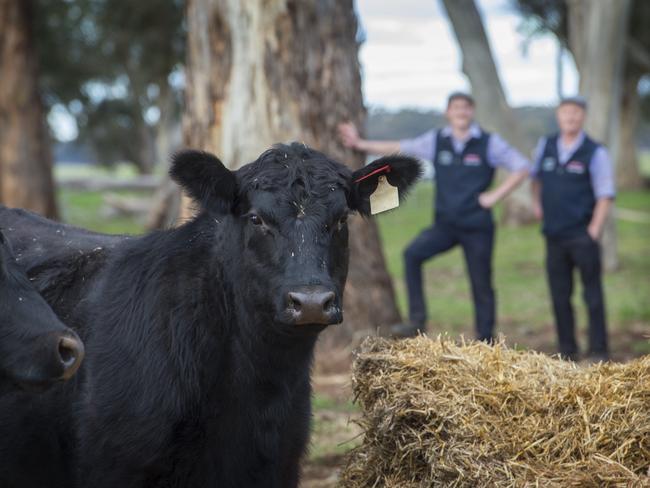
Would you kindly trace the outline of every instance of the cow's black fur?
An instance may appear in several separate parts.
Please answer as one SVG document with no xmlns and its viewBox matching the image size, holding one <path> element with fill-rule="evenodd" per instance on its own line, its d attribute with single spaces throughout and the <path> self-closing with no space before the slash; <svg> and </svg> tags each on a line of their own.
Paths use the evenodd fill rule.
<svg viewBox="0 0 650 488">
<path fill-rule="evenodd" d="M 83 327 L 81 323 L 71 324 L 76 317 L 73 313 L 82 297 L 93 284 L 97 272 L 104 266 L 112 250 L 119 244 L 130 239 L 130 236 L 100 234 L 50 220 L 24 209 L 13 209 L 0 206 L 0 222 L 14 250 L 16 261 L 28 274 L 30 279 L 63 322 L 76 328 Z"/>
<path fill-rule="evenodd" d="M 45 222 L 33 226 L 34 219 L 10 210 L 0 211 L 0 225 L 9 220 L 16 229 L 22 222 L 48 244 L 43 253 L 35 252 L 27 239 L 16 236 L 27 269 L 60 313 L 67 314 L 82 333 L 87 345 L 87 355 L 77 387 L 41 404 L 44 410 L 67 413 L 73 418 L 60 435 L 67 440 L 73 430 L 76 446 L 74 453 L 78 487 L 296 487 L 300 460 L 308 440 L 310 413 L 310 368 L 315 340 L 325 325 L 293 325 L 285 313 L 285 296 L 294 286 L 317 285 L 333 291 L 339 309 L 348 266 L 347 215 L 352 211 L 368 214 L 368 196 L 377 184 L 378 175 L 354 182 L 388 163 L 392 167 L 388 177 L 404 194 L 420 173 L 418 161 L 402 157 L 384 158 L 355 172 L 300 143 L 288 146 L 279 145 L 261 155 L 256 161 L 232 173 L 210 154 L 194 151 L 180 152 L 174 159 L 170 175 L 200 204 L 200 215 L 182 226 L 136 238 L 105 236 L 67 227 L 63 229 L 74 243 L 67 252 L 56 232 L 57 224 Z M 56 286 L 61 278 L 73 288 Z M 74 247 L 84 259 L 73 260 Z"/>
</svg>

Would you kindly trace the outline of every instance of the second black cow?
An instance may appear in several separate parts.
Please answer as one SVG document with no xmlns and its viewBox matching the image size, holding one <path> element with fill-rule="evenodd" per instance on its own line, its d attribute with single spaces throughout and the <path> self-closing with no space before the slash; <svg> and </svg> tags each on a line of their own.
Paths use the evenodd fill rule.
<svg viewBox="0 0 650 488">
<path fill-rule="evenodd" d="M 308 442 L 310 415 L 310 369 L 317 335 L 327 326 L 342 321 L 342 297 L 348 266 L 348 213 L 369 214 L 369 198 L 383 175 L 403 196 L 421 172 L 417 160 L 398 156 L 383 158 L 355 172 L 314 150 L 297 144 L 276 146 L 234 173 L 209 153 L 185 151 L 174 158 L 171 175 L 200 206 L 198 217 L 180 227 L 131 239 L 97 235 L 67 227 L 62 232 L 81 246 L 86 257 L 75 269 L 70 269 L 74 248 L 66 258 L 64 238 L 57 240 L 54 223 L 40 222 L 10 210 L 0 211 L 0 224 L 6 220 L 47 238 L 37 253 L 26 239 L 16 238 L 28 272 L 44 290 L 54 308 L 67 315 L 86 343 L 87 355 L 77 387 L 43 405 L 43 409 L 63 411 L 72 417 L 60 436 L 71 439 L 77 487 L 296 487 L 299 479 L 299 462 Z M 48 258 L 47 248 L 56 249 L 56 257 Z M 58 288 L 70 274 L 77 278 Z M 82 275 L 88 286 L 79 286 Z"/>
<path fill-rule="evenodd" d="M 41 418 L 32 408 L 35 404 L 40 406 L 41 392 L 49 388 L 58 390 L 63 382 L 70 379 L 78 369 L 84 357 L 84 346 L 75 332 L 65 326 L 35 288 L 19 265 L 9 243 L 0 231 L 0 487 L 5 488 L 22 488 L 26 486 L 62 486 L 58 482 L 65 483 L 70 477 L 60 470 L 71 461 L 65 457 L 71 451 L 61 448 L 59 418 L 55 415 L 47 415 Z M 56 464 L 55 472 L 62 476 L 43 476 L 43 462 Z"/>
<path fill-rule="evenodd" d="M 84 346 L 75 332 L 63 325 L 50 307 L 36 290 L 17 262 L 10 245 L 0 231 L 0 394 L 17 389 L 24 389 L 32 391 L 41 391 L 60 381 L 66 380 L 72 377 L 79 367 L 84 355 Z"/>
</svg>

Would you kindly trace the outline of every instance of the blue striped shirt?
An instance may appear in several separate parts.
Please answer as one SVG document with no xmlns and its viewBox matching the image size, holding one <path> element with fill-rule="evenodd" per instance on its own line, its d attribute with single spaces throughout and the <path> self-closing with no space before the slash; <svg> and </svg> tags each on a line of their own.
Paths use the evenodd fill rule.
<svg viewBox="0 0 650 488">
<path fill-rule="evenodd" d="M 526 170 L 530 168 L 530 162 L 518 151 L 497 134 L 492 133 L 488 141 L 487 152 L 487 163 L 494 168 L 504 168 L 510 172 Z M 426 160 L 431 160 L 436 148 L 436 142 L 437 130 L 433 129 L 415 138 L 405 139 L 400 140 L 400 152 L 409 155 Z M 451 127 L 447 126 L 441 129 L 443 135 L 451 137 L 452 143 L 456 152 L 461 153 L 469 139 L 475 137 L 480 137 L 481 133 L 481 129 L 478 124 L 474 123 L 470 128 L 468 136 L 465 140 L 460 140 L 453 137 Z"/>
</svg>

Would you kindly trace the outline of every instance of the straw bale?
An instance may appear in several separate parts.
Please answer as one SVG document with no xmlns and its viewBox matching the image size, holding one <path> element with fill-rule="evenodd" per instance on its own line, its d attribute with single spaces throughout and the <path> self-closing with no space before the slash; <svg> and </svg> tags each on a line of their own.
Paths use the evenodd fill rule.
<svg viewBox="0 0 650 488">
<path fill-rule="evenodd" d="M 401 341 L 372 338 L 365 341 L 356 355 L 353 377 L 355 395 L 362 408 L 361 425 L 365 432 L 362 445 L 353 451 L 342 474 L 342 485 L 348 487 L 454 487 L 593 486 L 650 487 L 650 355 L 625 364 L 607 363 L 584 367 L 534 352 L 510 349 L 501 342 L 493 346 L 474 342 L 457 344 L 448 339 L 419 337 Z"/>
</svg>

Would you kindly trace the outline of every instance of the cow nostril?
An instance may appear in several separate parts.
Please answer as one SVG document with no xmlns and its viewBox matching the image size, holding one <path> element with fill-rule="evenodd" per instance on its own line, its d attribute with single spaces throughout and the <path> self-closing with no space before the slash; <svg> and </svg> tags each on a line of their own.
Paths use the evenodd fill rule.
<svg viewBox="0 0 650 488">
<path fill-rule="evenodd" d="M 302 303 L 297 293 L 289 292 L 288 294 L 287 303 L 287 307 L 296 311 L 300 311 Z"/>
<path fill-rule="evenodd" d="M 328 311 L 329 311 L 333 308 L 334 304 L 335 294 L 332 292 L 328 292 L 326 295 L 325 300 L 323 304 L 323 310 L 327 312 Z"/>
<path fill-rule="evenodd" d="M 69 379 L 78 369 L 84 356 L 84 347 L 80 340 L 72 337 L 65 336 L 60 339 L 58 345 L 58 355 L 64 370 L 63 375 L 63 379 Z"/>
</svg>

